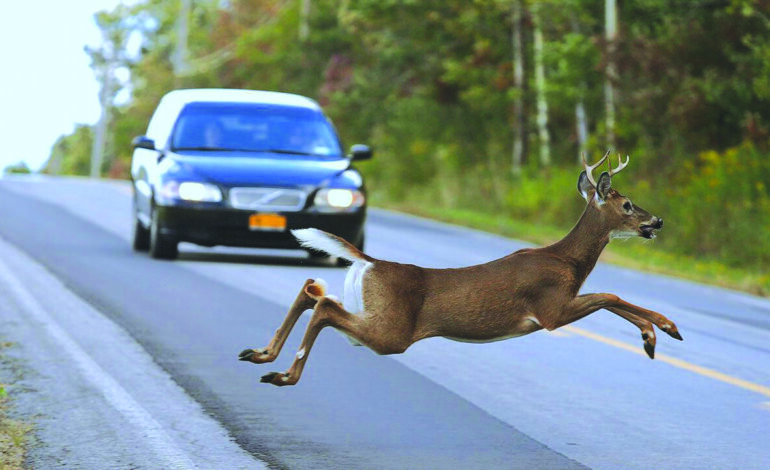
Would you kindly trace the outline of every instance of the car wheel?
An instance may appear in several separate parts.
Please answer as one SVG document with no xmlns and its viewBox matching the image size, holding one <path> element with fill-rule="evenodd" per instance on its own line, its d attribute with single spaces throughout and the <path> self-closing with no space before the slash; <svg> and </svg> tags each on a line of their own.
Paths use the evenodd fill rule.
<svg viewBox="0 0 770 470">
<path fill-rule="evenodd" d="M 141 222 L 137 219 L 134 220 L 133 237 L 133 241 L 132 246 L 135 251 L 148 251 L 150 248 L 150 230 L 149 230 L 142 226 Z"/>
<path fill-rule="evenodd" d="M 144 227 L 139 220 L 136 215 L 136 211 L 135 208 L 133 212 L 134 216 L 132 243 L 132 246 L 135 251 L 148 251 L 150 247 L 150 230 Z"/>
<path fill-rule="evenodd" d="M 152 214 L 150 232 L 150 245 L 149 249 L 151 257 L 158 259 L 175 259 L 178 254 L 178 242 L 168 237 L 161 234 L 159 225 L 158 214 L 156 210 L 153 210 Z"/>
</svg>

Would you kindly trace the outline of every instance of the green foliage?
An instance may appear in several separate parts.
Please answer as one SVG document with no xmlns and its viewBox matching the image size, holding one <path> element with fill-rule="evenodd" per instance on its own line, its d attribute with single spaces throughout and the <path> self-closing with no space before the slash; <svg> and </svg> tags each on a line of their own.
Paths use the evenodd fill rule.
<svg viewBox="0 0 770 470">
<path fill-rule="evenodd" d="M 93 132 L 90 126 L 78 124 L 73 133 L 69 135 L 61 137 L 54 143 L 49 161 L 43 170 L 44 173 L 52 174 L 75 175 L 87 176 L 90 172 L 91 156 L 93 137 Z"/>
<path fill-rule="evenodd" d="M 19 162 L 8 166 L 4 169 L 4 173 L 19 174 L 27 174 L 31 173 L 31 171 L 25 162 Z"/>
<path fill-rule="evenodd" d="M 119 7 L 98 17 L 110 45 L 91 51 L 95 67 L 112 52 L 131 73 L 131 101 L 111 109 L 109 174 L 127 176 L 131 138 L 143 132 L 160 97 L 171 89 L 185 87 L 231 87 L 295 92 L 318 99 L 335 122 L 345 143 L 370 143 L 378 156 L 360 167 L 368 177 L 373 202 L 431 207 L 465 213 L 477 211 L 568 230 L 582 208 L 582 200 L 573 192 L 577 170 L 576 108 L 579 103 L 587 116 L 590 152 L 598 155 L 606 150 L 604 86 L 609 49 L 604 34 L 604 3 L 575 0 L 312 0 L 309 18 L 302 17 L 300 0 L 195 0 L 189 16 L 188 70 L 176 73 L 172 64 L 178 41 L 179 2 L 149 0 L 130 7 Z M 655 245 L 659 249 L 760 270 L 768 263 L 767 161 L 770 138 L 770 6 L 754 0 L 671 2 L 663 0 L 640 0 L 619 5 L 619 35 L 615 46 L 616 146 L 634 162 L 621 179 L 620 189 L 667 220 L 666 229 Z M 553 167 L 545 168 L 525 153 L 536 147 L 533 59 L 533 14 L 536 8 L 544 40 L 543 55 Z M 48 172 L 58 160 L 61 172 L 86 175 L 91 136 L 88 129 L 80 128 L 55 144 Z M 514 98 L 522 98 L 526 142 L 523 173 L 513 176 Z M 524 85 L 513 86 L 513 2 L 521 6 Z M 142 38 L 139 56 L 121 53 L 132 34 Z M 300 27 L 305 20 L 310 34 L 300 38 Z"/>
<path fill-rule="evenodd" d="M 770 155 L 747 143 L 721 153 L 710 151 L 701 153 L 697 160 L 687 162 L 664 191 L 667 210 L 673 223 L 666 226 L 672 231 L 665 244 L 666 248 L 694 256 L 704 256 L 718 259 L 729 265 L 765 269 L 770 265 L 770 167 Z"/>
</svg>

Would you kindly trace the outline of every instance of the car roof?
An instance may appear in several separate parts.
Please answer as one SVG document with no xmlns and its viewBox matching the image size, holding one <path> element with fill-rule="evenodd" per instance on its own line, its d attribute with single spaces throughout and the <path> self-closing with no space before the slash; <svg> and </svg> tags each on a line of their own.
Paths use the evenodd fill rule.
<svg viewBox="0 0 770 470">
<path fill-rule="evenodd" d="M 174 102 L 174 108 L 180 108 L 191 102 L 224 102 L 268 104 L 301 107 L 320 111 L 321 109 L 317 102 L 309 98 L 299 95 L 279 92 L 237 89 L 224 89 L 211 88 L 207 89 L 184 89 L 171 91 L 164 96 L 162 102 Z"/>
</svg>

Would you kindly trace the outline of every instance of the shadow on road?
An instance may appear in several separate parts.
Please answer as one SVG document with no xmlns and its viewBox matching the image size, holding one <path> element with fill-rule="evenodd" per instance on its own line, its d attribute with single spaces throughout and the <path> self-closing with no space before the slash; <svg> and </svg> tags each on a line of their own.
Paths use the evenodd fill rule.
<svg viewBox="0 0 770 470">
<path fill-rule="evenodd" d="M 289 266 L 308 266 L 316 268 L 339 268 L 335 258 L 315 258 L 299 251 L 279 251 L 279 254 L 272 254 L 262 250 L 251 252 L 247 250 L 239 251 L 205 251 L 198 246 L 191 250 L 180 249 L 178 260 L 183 261 L 209 263 L 247 264 L 256 265 Z"/>
</svg>

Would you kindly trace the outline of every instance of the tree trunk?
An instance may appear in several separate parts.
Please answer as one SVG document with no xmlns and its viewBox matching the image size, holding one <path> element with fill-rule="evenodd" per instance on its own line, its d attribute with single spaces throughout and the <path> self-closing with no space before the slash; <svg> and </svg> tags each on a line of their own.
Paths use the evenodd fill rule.
<svg viewBox="0 0 770 470">
<path fill-rule="evenodd" d="M 301 0 L 300 16 L 299 39 L 303 42 L 307 40 L 310 34 L 309 17 L 310 16 L 311 0 Z"/>
<path fill-rule="evenodd" d="M 543 61 L 543 39 L 541 19 L 537 5 L 533 11 L 534 39 L 535 82 L 537 102 L 537 121 L 540 146 L 540 162 L 543 167 L 549 166 L 551 162 L 550 147 L 550 136 L 548 130 L 548 108 L 545 90 L 546 86 L 545 75 Z"/>
<path fill-rule="evenodd" d="M 181 86 L 180 77 L 188 72 L 188 37 L 189 33 L 188 22 L 191 7 L 190 0 L 180 0 L 180 12 L 177 21 L 177 31 L 176 50 L 172 58 L 172 63 L 175 76 L 175 83 L 177 87 Z"/>
<path fill-rule="evenodd" d="M 581 156 L 587 152 L 588 128 L 587 118 L 582 93 L 579 98 L 575 108 L 576 125 L 576 129 L 578 141 L 578 163 L 582 162 Z"/>
<path fill-rule="evenodd" d="M 617 75 L 615 60 L 617 28 L 617 19 L 616 0 L 605 0 L 605 22 L 606 52 L 605 105 L 605 117 L 606 137 L 608 148 L 614 148 L 615 144 L 615 92 L 614 85 Z"/>
<path fill-rule="evenodd" d="M 525 158 L 526 140 L 527 136 L 526 123 L 524 109 L 524 90 L 525 86 L 524 73 L 524 61 L 522 41 L 522 9 L 521 0 L 514 0 L 512 8 L 512 34 L 513 56 L 513 71 L 514 85 L 516 92 L 514 102 L 513 143 L 512 166 L 512 171 L 514 175 L 520 175 Z"/>
<path fill-rule="evenodd" d="M 94 130 L 94 139 L 92 144 L 90 178 L 99 178 L 101 175 L 101 170 L 106 144 L 107 125 L 109 121 L 110 97 L 112 89 L 113 71 L 114 66 L 111 60 L 103 64 L 103 82 L 100 96 L 101 114 Z"/>
</svg>

